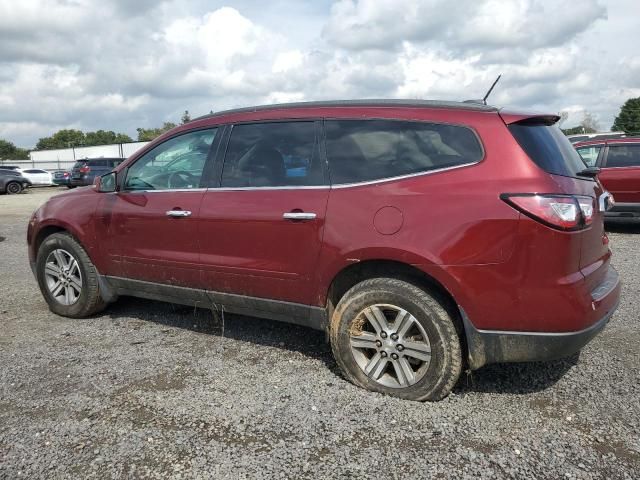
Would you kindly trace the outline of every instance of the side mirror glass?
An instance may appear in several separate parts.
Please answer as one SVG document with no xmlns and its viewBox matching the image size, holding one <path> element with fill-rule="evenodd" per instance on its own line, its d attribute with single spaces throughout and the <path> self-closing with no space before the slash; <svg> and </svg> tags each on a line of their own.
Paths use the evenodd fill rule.
<svg viewBox="0 0 640 480">
<path fill-rule="evenodd" d="M 97 188 L 98 192 L 107 193 L 115 192 L 117 189 L 117 177 L 116 172 L 111 172 L 101 176 L 96 183 L 97 183 Z"/>
</svg>

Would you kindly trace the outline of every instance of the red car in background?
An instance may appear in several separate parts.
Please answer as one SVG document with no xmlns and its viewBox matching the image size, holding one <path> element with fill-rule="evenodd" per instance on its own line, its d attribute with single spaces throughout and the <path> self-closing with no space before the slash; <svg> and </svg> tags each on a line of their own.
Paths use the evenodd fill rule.
<svg viewBox="0 0 640 480">
<path fill-rule="evenodd" d="M 78 189 L 53 197 L 31 216 L 27 236 L 30 262 L 44 298 L 54 313 L 75 318 L 91 316 L 122 294 L 218 309 L 303 325 L 328 332 L 336 361 L 347 379 L 364 388 L 412 400 L 438 400 L 449 394 L 464 368 L 476 369 L 488 363 L 546 360 L 567 356 L 579 350 L 604 328 L 618 304 L 620 287 L 602 221 L 608 197 L 556 124 L 559 116 L 506 111 L 474 103 L 369 100 L 290 104 L 240 109 L 208 115 L 171 130 L 101 177 L 93 188 Z"/>
<path fill-rule="evenodd" d="M 600 169 L 598 177 L 603 186 L 614 196 L 615 206 L 604 213 L 607 219 L 631 220 L 636 221 L 640 220 L 640 138 L 628 137 L 615 139 L 595 140 L 584 142 L 577 142 L 574 146 L 588 167 L 595 167 Z"/>
</svg>

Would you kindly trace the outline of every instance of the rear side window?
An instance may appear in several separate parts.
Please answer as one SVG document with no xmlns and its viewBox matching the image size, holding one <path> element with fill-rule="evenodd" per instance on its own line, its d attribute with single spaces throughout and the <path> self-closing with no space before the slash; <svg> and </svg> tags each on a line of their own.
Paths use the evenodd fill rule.
<svg viewBox="0 0 640 480">
<path fill-rule="evenodd" d="M 590 146 L 580 147 L 576 149 L 578 153 L 587 167 L 595 167 L 596 165 L 599 154 L 602 148 L 602 145 L 597 145 L 595 146 Z"/>
<path fill-rule="evenodd" d="M 607 156 L 606 167 L 636 167 L 640 166 L 640 145 L 610 145 Z"/>
<path fill-rule="evenodd" d="M 419 173 L 478 162 L 483 158 L 483 151 L 478 139 L 471 129 L 465 127 L 430 123 L 386 120 L 333 120 L 325 122 L 327 154 L 332 184 L 358 183 Z"/>
<path fill-rule="evenodd" d="M 89 162 L 86 161 L 77 161 L 73 166 L 72 168 L 80 168 L 84 166 Z"/>
<path fill-rule="evenodd" d="M 537 123 L 509 124 L 510 131 L 526 154 L 542 169 L 548 173 L 562 176 L 577 177 L 577 174 L 585 169 L 585 165 L 580 156 L 563 133 L 557 126 Z"/>
<path fill-rule="evenodd" d="M 107 167 L 108 165 L 108 161 L 103 159 L 98 159 L 100 160 L 91 160 L 88 162 L 90 166 L 97 167 Z"/>
<path fill-rule="evenodd" d="M 253 187 L 302 186 L 315 186 L 324 184 L 324 177 L 318 147 L 315 123 L 310 121 L 304 122 L 281 122 L 234 125 L 225 157 L 222 178 L 222 187 L 232 188 Z"/>
</svg>

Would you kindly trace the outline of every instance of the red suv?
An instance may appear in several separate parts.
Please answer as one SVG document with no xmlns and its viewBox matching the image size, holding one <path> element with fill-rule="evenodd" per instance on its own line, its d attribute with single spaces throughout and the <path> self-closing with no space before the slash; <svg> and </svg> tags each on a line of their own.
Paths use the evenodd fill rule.
<svg viewBox="0 0 640 480">
<path fill-rule="evenodd" d="M 223 307 L 227 311 L 289 322 L 327 331 L 337 361 L 347 379 L 364 388 L 413 400 L 439 400 L 450 392 L 465 365 L 474 370 L 488 363 L 554 359 L 575 353 L 602 329 L 618 305 L 620 287 L 602 223 L 608 195 L 585 167 L 577 153 L 555 124 L 558 116 L 516 113 L 476 104 L 417 101 L 346 101 L 281 105 L 234 110 L 205 116 L 166 133 L 103 177 L 93 187 L 56 195 L 33 214 L 28 229 L 29 257 L 41 290 L 53 313 L 75 318 L 93 315 L 122 294 L 191 305 Z"/>
<path fill-rule="evenodd" d="M 604 214 L 608 219 L 635 220 L 640 220 L 640 138 L 629 137 L 603 140 L 594 140 L 586 142 L 578 142 L 574 146 L 588 167 L 595 167 L 600 169 L 598 176 L 600 181 L 606 189 L 612 193 L 616 204 Z"/>
</svg>

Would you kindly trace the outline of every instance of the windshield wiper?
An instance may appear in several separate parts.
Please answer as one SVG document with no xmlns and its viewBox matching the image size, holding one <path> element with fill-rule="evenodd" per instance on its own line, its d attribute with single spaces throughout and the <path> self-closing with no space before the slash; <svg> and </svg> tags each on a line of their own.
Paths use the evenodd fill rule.
<svg viewBox="0 0 640 480">
<path fill-rule="evenodd" d="M 577 176 L 587 177 L 592 178 L 596 177 L 600 172 L 600 168 L 596 167 L 588 167 L 576 173 Z"/>
</svg>

